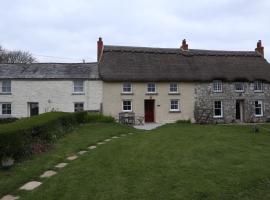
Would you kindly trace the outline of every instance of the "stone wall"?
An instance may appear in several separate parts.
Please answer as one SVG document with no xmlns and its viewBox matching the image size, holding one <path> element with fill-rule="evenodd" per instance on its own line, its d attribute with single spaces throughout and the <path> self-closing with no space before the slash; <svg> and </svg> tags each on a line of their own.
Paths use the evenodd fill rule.
<svg viewBox="0 0 270 200">
<path fill-rule="evenodd" d="M 231 123 L 236 121 L 236 100 L 243 100 L 243 122 L 264 122 L 270 119 L 270 84 L 266 83 L 263 84 L 263 92 L 254 92 L 254 84 L 246 82 L 244 84 L 244 92 L 235 92 L 234 82 L 222 82 L 222 92 L 213 92 L 213 82 L 209 83 L 197 83 L 195 89 L 195 103 L 194 116 L 196 121 L 200 123 Z M 214 101 L 221 100 L 222 101 L 223 107 L 223 118 L 213 118 L 214 108 Z M 255 106 L 254 104 L 256 100 L 263 100 L 263 117 L 255 117 Z"/>
</svg>

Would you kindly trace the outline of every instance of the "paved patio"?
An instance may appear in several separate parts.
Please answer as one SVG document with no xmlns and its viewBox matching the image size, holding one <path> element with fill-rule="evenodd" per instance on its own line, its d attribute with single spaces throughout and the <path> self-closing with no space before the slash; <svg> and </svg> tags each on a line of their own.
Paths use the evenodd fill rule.
<svg viewBox="0 0 270 200">
<path fill-rule="evenodd" d="M 163 123 L 146 123 L 142 125 L 135 125 L 134 128 L 144 130 L 151 130 L 161 126 L 165 124 Z"/>
</svg>

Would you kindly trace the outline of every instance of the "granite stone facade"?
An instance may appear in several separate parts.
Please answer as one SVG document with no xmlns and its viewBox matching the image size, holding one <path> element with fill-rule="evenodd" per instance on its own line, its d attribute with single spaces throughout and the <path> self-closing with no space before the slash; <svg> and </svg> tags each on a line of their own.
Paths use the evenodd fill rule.
<svg viewBox="0 0 270 200">
<path fill-rule="evenodd" d="M 213 92 L 213 82 L 207 82 L 203 83 L 201 82 L 196 84 L 195 91 L 195 98 L 194 117 L 197 123 L 220 123 L 249 122 L 264 122 L 269 121 L 270 117 L 270 83 L 263 83 L 263 88 L 261 92 L 254 91 L 254 83 L 250 82 L 244 82 L 244 92 L 235 92 L 235 82 L 222 82 L 222 92 Z M 214 117 L 214 101 L 221 101 L 222 103 L 223 116 L 218 118 Z M 255 115 L 255 103 L 256 99 L 262 101 L 262 105 L 263 115 L 259 117 Z M 237 109 L 236 102 L 240 102 L 240 113 L 241 118 L 237 120 Z"/>
</svg>

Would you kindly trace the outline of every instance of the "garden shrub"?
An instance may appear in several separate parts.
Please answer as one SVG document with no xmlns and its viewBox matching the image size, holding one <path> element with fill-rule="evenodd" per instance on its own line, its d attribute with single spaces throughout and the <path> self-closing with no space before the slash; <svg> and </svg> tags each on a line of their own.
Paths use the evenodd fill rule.
<svg viewBox="0 0 270 200">
<path fill-rule="evenodd" d="M 113 117 L 109 116 L 105 116 L 101 114 L 97 113 L 88 113 L 87 117 L 86 118 L 87 122 L 90 123 L 99 123 L 97 122 L 101 123 L 99 122 L 104 123 L 110 123 L 115 122 L 115 119 Z"/>
<path fill-rule="evenodd" d="M 69 131 L 77 125 L 86 122 L 87 114 L 86 112 L 74 113 L 54 112 L 43 114 L 29 118 L 22 119 L 12 123 L 0 125 L 0 160 L 1 160 L 7 157 L 11 157 L 17 160 L 25 157 L 37 152 L 44 151 L 44 147 L 45 147 L 54 142 L 60 137 Z"/>
</svg>

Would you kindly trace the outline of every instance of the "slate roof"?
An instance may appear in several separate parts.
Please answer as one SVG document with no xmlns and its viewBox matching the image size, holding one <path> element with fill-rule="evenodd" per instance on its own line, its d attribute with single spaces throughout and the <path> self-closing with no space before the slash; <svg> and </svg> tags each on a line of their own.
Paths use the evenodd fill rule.
<svg viewBox="0 0 270 200">
<path fill-rule="evenodd" d="M 99 65 L 100 77 L 105 81 L 131 81 L 138 82 L 161 81 L 211 81 L 217 79 L 221 79 L 227 81 L 243 80 L 248 81 L 261 80 L 270 82 L 270 64 L 258 53 L 254 51 L 219 51 L 192 49 L 185 51 L 180 50 L 180 48 L 155 48 L 139 47 L 111 46 L 105 45 Z"/>
<path fill-rule="evenodd" d="M 0 64 L 0 79 L 99 79 L 98 68 L 97 63 L 35 63 L 31 64 Z"/>
</svg>

